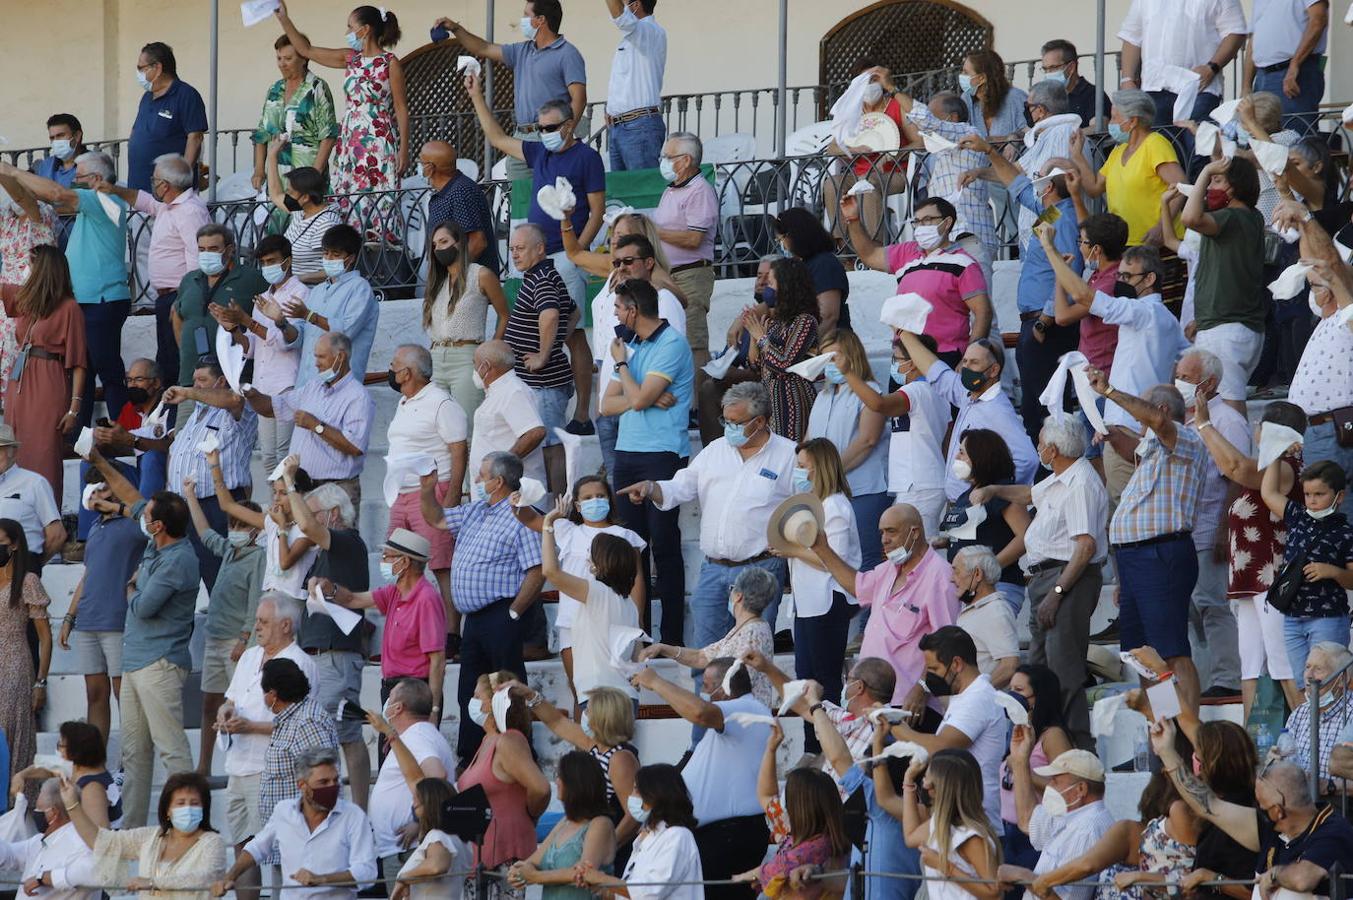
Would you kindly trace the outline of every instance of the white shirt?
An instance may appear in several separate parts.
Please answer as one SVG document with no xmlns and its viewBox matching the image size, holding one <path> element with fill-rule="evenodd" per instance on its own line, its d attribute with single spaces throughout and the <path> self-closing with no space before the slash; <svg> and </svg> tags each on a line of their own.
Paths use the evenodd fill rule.
<svg viewBox="0 0 1353 900">
<path fill-rule="evenodd" d="M 966 689 L 950 698 L 937 734 L 947 727 L 953 728 L 965 735 L 971 743 L 968 749 L 982 769 L 984 809 L 992 826 L 998 835 L 1003 833 L 1004 828 L 1000 805 L 1000 764 L 1006 753 L 1008 728 L 1004 710 L 995 701 L 996 692 L 986 674 L 980 674 Z M 999 604 L 1005 601 L 993 594 Z"/>
<path fill-rule="evenodd" d="M 426 859 L 428 848 L 434 844 L 441 844 L 452 855 L 450 874 L 443 877 L 424 881 L 410 882 L 409 887 L 409 900 L 461 900 L 465 881 L 464 875 L 454 875 L 469 868 L 469 848 L 458 838 L 435 828 L 428 833 L 413 851 L 399 872 L 400 877 L 422 866 Z"/>
<path fill-rule="evenodd" d="M 726 819 L 760 814 L 762 810 L 756 791 L 756 779 L 748 776 L 758 770 L 770 727 L 763 724 L 746 727 L 730 720 L 730 713 L 744 712 L 762 715 L 770 715 L 770 709 L 750 693 L 732 700 L 715 701 L 725 718 L 723 731 L 707 730 L 695 748 L 682 773 L 693 802 L 695 817 L 702 826 Z"/>
<path fill-rule="evenodd" d="M 596 383 L 599 397 L 603 395 L 612 380 L 615 362 L 610 349 L 611 343 L 616 336 L 615 329 L 619 322 L 615 314 L 614 281 L 613 275 L 592 302 L 592 354 L 598 368 Z M 659 304 L 659 317 L 682 336 L 686 336 L 686 312 L 677 298 L 669 289 L 657 289 Z"/>
<path fill-rule="evenodd" d="M 414 819 L 412 809 L 413 795 L 401 770 L 395 752 L 389 752 L 381 765 L 368 804 L 369 814 L 377 855 L 381 858 L 401 853 L 397 832 Z M 400 734 L 400 738 L 421 766 L 430 759 L 436 759 L 442 766 L 448 780 L 454 780 L 456 765 L 455 755 L 446 739 L 436 726 L 425 720 L 414 724 Z"/>
<path fill-rule="evenodd" d="M 1165 66 L 1172 65 L 1190 69 L 1209 63 L 1224 37 L 1231 34 L 1249 35 L 1249 31 L 1240 0 L 1134 0 L 1120 28 L 1117 38 L 1140 47 L 1142 60 L 1140 88 L 1145 91 L 1167 90 Z M 1219 72 L 1204 90 L 1219 96 L 1223 94 L 1224 78 Z"/>
<path fill-rule="evenodd" d="M 909 399 L 910 411 L 906 415 L 889 419 L 888 491 L 895 494 L 908 491 L 941 489 L 945 482 L 945 462 L 942 444 L 950 418 L 950 406 L 926 380 L 909 382 L 899 389 Z"/>
<path fill-rule="evenodd" d="M 1263 67 L 1289 62 L 1295 54 L 1309 20 L 1309 8 L 1322 0 L 1254 0 L 1252 29 L 1253 37 L 1253 60 L 1256 66 Z M 1327 45 L 1328 25 L 1311 53 L 1324 54 Z"/>
<path fill-rule="evenodd" d="M 619 525 L 612 525 L 596 528 L 586 525 L 580 525 L 565 519 L 559 519 L 554 523 L 556 548 L 561 568 L 567 573 L 576 577 L 586 579 L 590 577 L 592 543 L 597 535 L 606 534 L 620 537 L 628 542 L 637 550 L 643 550 L 647 542 L 631 530 Z M 571 628 L 581 605 L 578 601 L 560 592 L 554 621 L 557 628 Z"/>
<path fill-rule="evenodd" d="M 623 873 L 625 882 L 636 882 L 628 891 L 631 900 L 704 900 L 705 894 L 703 886 L 695 883 L 704 879 L 699 852 L 692 832 L 684 827 L 670 827 L 661 823 L 652 831 L 642 830 L 635 840 L 632 854 Z M 664 885 L 669 882 L 685 882 L 669 887 Z"/>
<path fill-rule="evenodd" d="M 614 688 L 637 700 L 638 692 L 621 673 L 611 666 L 609 640 L 612 627 L 639 628 L 638 610 L 630 597 L 622 597 L 609 587 L 590 578 L 587 603 L 580 605 L 572 635 L 573 681 L 577 696 L 581 699 L 588 691 L 601 687 Z"/>
<path fill-rule="evenodd" d="M 1059 817 L 1050 816 L 1040 802 L 1033 812 L 1030 821 L 1029 835 L 1032 845 L 1042 853 L 1033 871 L 1037 874 L 1048 872 L 1088 852 L 1114 823 L 1115 819 L 1103 801 L 1096 801 Z M 1053 888 L 1062 900 L 1089 900 L 1096 895 L 1096 886 L 1067 886 Z M 1031 892 L 1026 889 L 1025 900 L 1038 900 Z"/>
<path fill-rule="evenodd" d="M 1290 385 L 1288 399 L 1311 417 L 1353 404 L 1353 329 L 1339 321 L 1340 317 L 1337 311 L 1332 315 L 1322 318 L 1315 328 L 1303 351 Z M 4 483 L 0 482 L 0 492 Z"/>
<path fill-rule="evenodd" d="M 771 514 L 780 503 L 793 493 L 793 470 L 797 462 L 794 442 L 772 433 L 766 443 L 747 460 L 722 437 L 712 442 L 670 480 L 657 482 L 663 496 L 658 508 L 665 511 L 698 498 L 700 506 L 700 548 L 707 558 L 740 561 L 760 555 L 768 549 L 766 533 Z"/>
<path fill-rule="evenodd" d="M 1196 551 L 1210 550 L 1216 538 L 1218 529 L 1226 530 L 1227 498 L 1231 483 L 1221 474 L 1212 456 L 1208 454 L 1204 467 L 1203 481 L 1198 501 L 1197 516 L 1192 535 Z M 1246 457 L 1252 453 L 1252 437 L 1249 424 L 1245 416 L 1227 404 L 1218 396 L 1208 401 L 1208 408 L 1213 427 Z M 1194 425 L 1190 406 L 1190 425 Z"/>
<path fill-rule="evenodd" d="M 306 596 L 305 579 L 319 550 L 318 546 L 309 547 L 292 566 L 284 569 L 281 564 L 281 551 L 279 527 L 270 515 L 265 515 L 263 533 L 266 560 L 261 586 L 263 591 L 275 590 L 302 601 Z M 294 524 L 288 527 L 286 534 L 289 546 L 305 536 L 299 525 Z"/>
<path fill-rule="evenodd" d="M 623 36 L 614 55 L 608 87 L 606 109 L 607 115 L 616 116 L 635 110 L 661 107 L 661 93 L 667 53 L 667 34 L 651 15 L 639 19 L 625 6 L 620 16 L 612 20 Z"/>
<path fill-rule="evenodd" d="M 291 799 L 278 804 L 261 832 L 247 843 L 244 849 L 255 861 L 270 859 L 275 851 L 280 852 L 282 884 L 292 889 L 285 894 L 308 900 L 351 900 L 357 896 L 358 887 L 320 887 L 300 889 L 292 876 L 301 868 L 320 875 L 347 871 L 362 888 L 369 887 L 377 877 L 377 866 L 370 822 L 360 807 L 340 797 L 335 806 L 312 833 L 302 811 L 300 799 Z"/>
<path fill-rule="evenodd" d="M 466 441 L 468 420 L 464 410 L 447 391 L 430 382 L 412 397 L 401 396 L 387 432 L 390 455 L 419 454 L 431 456 L 436 462 L 440 482 L 449 481 L 451 476 L 451 453 L 448 445 Z M 399 490 L 400 494 L 419 490 L 419 478 L 411 472 L 406 472 Z"/>
<path fill-rule="evenodd" d="M 972 637 L 977 649 L 977 662 L 979 671 L 984 675 L 990 675 L 1000 660 L 1020 656 L 1019 639 L 1015 617 L 1009 605 L 999 593 L 994 592 L 961 608 L 955 623 Z"/>
<path fill-rule="evenodd" d="M 20 872 L 20 882 L 51 872 L 52 888 L 40 888 L 35 896 L 47 900 L 97 900 L 103 892 L 98 889 L 85 889 L 76 886 L 98 884 L 93 852 L 81 839 L 72 824 L 68 822 L 49 835 L 37 835 L 20 842 L 0 841 L 0 869 Z M 18 895 L 25 896 L 21 889 Z"/>
<path fill-rule="evenodd" d="M 261 392 L 270 396 L 295 386 L 300 360 L 299 344 L 288 348 L 282 331 L 273 320 L 264 315 L 260 307 L 255 306 L 251 315 L 253 320 L 263 326 L 266 334 L 261 338 L 250 330 L 246 334 L 248 341 L 246 356 L 254 360 L 254 386 Z M 293 274 L 286 281 L 269 289 L 265 294 L 283 306 L 293 300 L 305 301 L 310 289 Z M 299 327 L 296 321 L 292 327 Z"/>
<path fill-rule="evenodd" d="M 40 554 L 44 545 L 43 529 L 50 523 L 60 520 L 61 515 L 50 484 L 44 477 L 15 465 L 0 474 L 0 518 L 12 519 L 20 523 L 32 554 Z"/>
<path fill-rule="evenodd" d="M 857 603 L 849 591 L 845 589 L 827 572 L 816 568 L 798 559 L 789 559 L 789 573 L 795 617 L 811 617 L 825 615 L 833 605 L 833 592 L 845 593 L 853 604 Z M 824 513 L 824 529 L 830 548 L 853 568 L 859 569 L 862 564 L 862 554 L 853 507 L 843 493 L 836 493 L 822 501 Z"/>
<path fill-rule="evenodd" d="M 472 437 L 468 461 L 468 470 L 472 480 L 477 477 L 482 461 L 490 452 L 509 451 L 521 435 L 534 428 L 543 426 L 531 389 L 512 372 L 507 372 L 488 385 L 483 401 L 474 413 Z M 543 440 L 524 460 L 525 476 L 545 482 Z"/>
<path fill-rule="evenodd" d="M 256 645 L 249 648 L 242 654 L 224 697 L 234 704 L 237 717 L 254 722 L 273 722 L 274 715 L 265 703 L 261 686 L 262 667 L 269 658 L 265 658 L 263 646 Z M 227 742 L 224 770 L 227 775 L 240 776 L 261 774 L 265 767 L 266 754 L 270 741 L 270 735 L 238 733 L 224 736 Z M 294 640 L 270 659 L 289 659 L 296 663 L 311 685 L 317 685 L 317 670 L 312 657 L 304 652 Z"/>
<path fill-rule="evenodd" d="M 1111 387 L 1138 398 L 1155 385 L 1172 383 L 1175 361 L 1190 345 L 1178 320 L 1163 304 L 1159 292 L 1137 298 L 1116 297 L 1097 291 L 1091 306 L 1091 314 L 1100 317 L 1105 323 L 1119 326 L 1118 341 L 1109 378 Z M 1112 400 L 1107 400 L 1103 419 L 1107 425 L 1122 425 L 1140 434 L 1141 427 L 1131 415 Z"/>
<path fill-rule="evenodd" d="M 1031 501 L 1036 513 L 1025 534 L 1025 555 L 1019 560 L 1026 573 L 1031 566 L 1046 560 L 1071 561 L 1075 548 L 1074 537 L 1086 534 L 1093 536 L 1097 544 L 1091 562 L 1102 562 L 1107 554 L 1108 544 L 1107 535 L 1108 495 L 1103 483 L 1089 462 L 1082 457 L 1060 474 L 1054 474 L 1031 486 Z"/>
</svg>

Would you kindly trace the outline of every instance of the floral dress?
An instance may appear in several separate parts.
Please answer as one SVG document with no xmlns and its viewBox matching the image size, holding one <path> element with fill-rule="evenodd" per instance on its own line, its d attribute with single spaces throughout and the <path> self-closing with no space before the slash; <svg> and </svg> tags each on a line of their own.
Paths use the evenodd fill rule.
<svg viewBox="0 0 1353 900">
<path fill-rule="evenodd" d="M 766 338 L 760 349 L 759 361 L 753 367 L 760 370 L 763 382 L 771 397 L 771 430 L 797 443 L 806 436 L 809 416 L 816 394 L 813 384 L 800 376 L 787 371 L 789 367 L 809 358 L 818 341 L 818 323 L 816 317 L 803 312 L 787 324 L 774 317 L 768 324 Z"/>
<path fill-rule="evenodd" d="M 355 50 L 349 55 L 344 84 L 346 107 L 339 138 L 332 157 L 332 189 L 346 218 L 357 221 L 356 228 L 365 234 L 384 231 L 391 239 L 396 204 L 392 194 L 384 194 L 373 203 L 359 201 L 348 195 L 372 191 L 392 191 L 398 187 L 398 140 L 394 118 L 394 106 L 390 78 L 392 54 L 384 53 L 368 59 Z M 378 224 L 383 220 L 386 227 L 381 229 Z"/>
<path fill-rule="evenodd" d="M 257 128 L 251 136 L 253 144 L 266 144 L 274 137 L 285 132 L 290 135 L 290 141 L 279 150 L 278 163 L 281 171 L 289 171 L 292 167 L 315 166 L 322 142 L 340 137 L 332 96 L 328 84 L 313 73 L 307 72 L 300 86 L 288 97 L 285 92 L 285 79 L 279 79 L 269 89 Z"/>
<path fill-rule="evenodd" d="M 0 202 L 0 298 L 4 305 L 0 310 L 0 384 L 6 381 L 17 352 L 15 319 L 8 314 L 19 289 L 28 279 L 31 266 L 31 252 L 34 247 L 41 244 L 57 244 L 56 236 L 59 232 L 59 222 L 52 207 L 45 203 L 38 203 L 43 221 L 34 224 L 15 204 Z"/>
<path fill-rule="evenodd" d="M 11 581 L 0 584 L 0 726 L 8 742 L 10 767 L 10 776 L 33 764 L 36 747 L 35 719 L 32 709 L 32 687 L 35 677 L 35 660 L 30 653 L 27 640 L 28 620 L 47 618 L 50 599 L 37 574 L 28 572 L 23 579 L 19 606 L 10 606 Z"/>
<path fill-rule="evenodd" d="M 1096 896 L 1098 900 L 1145 900 L 1150 897 L 1164 897 L 1173 893 L 1164 885 L 1135 885 L 1121 891 L 1114 885 L 1114 877 L 1121 872 L 1139 871 L 1160 874 L 1177 880 L 1192 870 L 1197 846 L 1177 840 L 1166 831 L 1166 817 L 1158 817 L 1147 823 L 1140 838 L 1139 863 L 1137 869 L 1121 864 L 1113 865 L 1101 873 Z"/>
</svg>

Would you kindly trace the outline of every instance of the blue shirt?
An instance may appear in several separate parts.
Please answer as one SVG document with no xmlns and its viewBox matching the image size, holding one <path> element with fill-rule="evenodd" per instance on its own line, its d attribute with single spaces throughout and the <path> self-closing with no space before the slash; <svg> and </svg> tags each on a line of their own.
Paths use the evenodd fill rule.
<svg viewBox="0 0 1353 900">
<path fill-rule="evenodd" d="M 486 244 L 484 251 L 473 261 L 490 269 L 496 274 L 501 274 L 497 240 L 492 215 L 485 194 L 478 184 L 462 172 L 457 171 L 448 183 L 429 196 L 428 225 L 433 228 L 445 221 L 453 221 L 460 226 L 467 236 L 476 231 L 482 233 Z"/>
<path fill-rule="evenodd" d="M 586 194 L 606 191 L 604 164 L 597 150 L 578 140 L 557 154 L 546 150 L 541 142 L 525 141 L 522 146 L 525 163 L 531 168 L 533 177 L 530 206 L 526 220 L 541 227 L 546 235 L 546 253 L 553 254 L 563 251 L 560 223 L 541 209 L 536 198 L 538 191 L 546 185 L 554 185 L 558 177 L 565 177 L 572 186 L 577 202 L 570 219 L 576 232 L 581 232 L 586 226 L 591 213 Z"/>
<path fill-rule="evenodd" d="M 200 575 L 198 558 L 187 536 L 161 548 L 148 540 L 137 574 L 136 588 L 127 605 L 123 652 L 123 674 L 142 669 L 162 659 L 186 670 L 190 669 L 189 641 L 192 633 Z M 133 506 L 130 518 L 138 526 L 148 500 L 142 500 Z"/>
<path fill-rule="evenodd" d="M 517 520 L 508 498 L 494 504 L 478 501 L 443 510 L 447 525 L 457 544 L 451 567 L 452 594 L 456 608 L 466 614 L 476 612 L 501 599 L 515 597 L 521 586 L 526 571 L 541 564 L 541 537 Z"/>
<path fill-rule="evenodd" d="M 136 520 L 120 516 L 105 518 L 101 516 L 91 525 L 85 549 L 86 571 L 99 576 L 84 578 L 74 631 L 123 631 L 127 612 L 126 585 L 139 564 L 146 541 Z"/>
<path fill-rule="evenodd" d="M 56 182 L 68 189 L 72 188 L 77 170 L 76 166 L 72 165 L 68 168 L 64 167 L 62 160 L 55 156 L 49 156 L 39 160 L 30 170 L 35 174 Z"/>
<path fill-rule="evenodd" d="M 628 364 L 632 377 L 641 385 L 650 374 L 659 376 L 669 382 L 668 389 L 678 400 L 671 408 L 663 409 L 655 404 L 643 410 L 630 410 L 620 416 L 616 450 L 626 452 L 671 452 L 682 458 L 690 456 L 689 435 L 689 411 L 693 392 L 694 370 L 692 351 L 686 338 L 664 321 L 649 338 L 637 340 L 632 345 L 634 352 Z M 620 379 L 618 368 L 611 377 Z"/>
<path fill-rule="evenodd" d="M 1023 263 L 1017 289 L 1017 302 L 1020 313 L 1041 312 L 1050 316 L 1054 314 L 1055 308 L 1053 298 L 1056 279 L 1042 243 L 1036 234 L 1029 239 L 1023 253 Z M 1054 245 L 1061 254 L 1072 254 L 1071 267 L 1080 276 L 1084 266 L 1079 246 L 1079 227 L 1073 199 L 1065 198 L 1055 205 L 1061 214 L 1055 224 Z M 1036 192 L 1030 179 L 1024 174 L 1013 179 L 1008 191 L 1023 206 L 1037 215 L 1044 211 L 1044 207 Z"/>
<path fill-rule="evenodd" d="M 333 281 L 326 280 L 312 287 L 305 301 L 307 308 L 326 319 L 330 330 L 344 333 L 352 341 L 352 355 L 350 366 L 356 378 L 364 379 L 379 316 L 378 303 L 370 285 L 357 270 L 349 270 Z M 300 362 L 296 383 L 297 388 L 304 386 L 317 376 L 314 354 L 315 343 L 327 332 L 314 323 L 292 321 L 299 325 Z"/>
<path fill-rule="evenodd" d="M 989 139 L 991 135 L 1002 136 L 1011 136 L 1028 127 L 1025 117 L 1025 103 L 1028 95 L 1023 89 L 1011 86 L 1002 104 L 993 117 L 989 128 L 986 121 L 981 102 L 972 91 L 965 92 L 960 96 L 968 109 L 969 121 L 981 136 Z"/>
<path fill-rule="evenodd" d="M 130 299 L 126 260 L 128 206 L 119 198 L 107 195 L 120 211 L 119 221 L 114 223 L 105 211 L 97 192 L 85 189 L 75 189 L 78 200 L 77 213 L 66 251 L 75 299 L 83 305 Z"/>
<path fill-rule="evenodd" d="M 503 62 L 513 69 L 515 90 L 514 110 L 517 123 L 534 123 L 541 105 L 551 100 L 560 100 L 571 104 L 568 85 L 587 83 L 584 58 L 575 46 L 561 36 L 542 49 L 532 40 L 502 45 Z"/>
<path fill-rule="evenodd" d="M 842 787 L 848 796 L 858 790 L 863 791 L 867 812 L 866 849 L 863 853 L 857 848 L 852 848 L 851 863 L 861 863 L 864 871 L 920 875 L 919 850 L 906 847 L 901 821 L 889 814 L 877 801 L 872 777 L 865 774 L 857 765 L 851 767 L 841 778 Z M 865 900 L 910 900 L 918 891 L 921 882 L 912 879 L 865 877 Z M 849 900 L 860 900 L 852 897 L 852 883 L 848 881 L 845 896 Z"/>
<path fill-rule="evenodd" d="M 825 437 L 841 450 L 849 446 L 858 434 L 863 407 L 861 399 L 845 384 L 835 386 L 828 382 L 815 399 L 809 415 L 807 439 Z M 879 438 L 867 456 L 846 474 L 851 493 L 856 498 L 887 492 L 890 442 L 880 433 Z M 882 390 L 877 383 L 870 381 L 869 386 L 877 391 Z"/>
<path fill-rule="evenodd" d="M 176 78 L 162 96 L 156 98 L 151 91 L 143 92 L 128 143 L 128 171 L 127 186 L 133 189 L 150 192 L 155 158 L 165 154 L 184 154 L 188 135 L 194 133 L 205 133 L 209 128 L 202 98 L 197 89 Z"/>
<path fill-rule="evenodd" d="M 962 385 L 959 375 L 942 361 L 937 361 L 925 375 L 937 395 L 958 409 L 951 433 L 957 438 L 951 441 L 945 467 L 945 491 L 949 501 L 958 500 L 970 487 L 967 482 L 959 479 L 952 473 L 952 464 L 962 442 L 956 439 L 969 429 L 990 429 L 1002 437 L 1010 450 L 1015 465 L 1016 483 L 1030 485 L 1038 469 L 1037 453 L 1020 418 L 998 381 L 974 399 Z"/>
</svg>

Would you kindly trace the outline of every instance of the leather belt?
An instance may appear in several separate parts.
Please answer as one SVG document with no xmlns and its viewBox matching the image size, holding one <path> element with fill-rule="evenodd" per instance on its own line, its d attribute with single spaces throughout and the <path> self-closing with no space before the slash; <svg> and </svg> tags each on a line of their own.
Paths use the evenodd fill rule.
<svg viewBox="0 0 1353 900">
<path fill-rule="evenodd" d="M 1266 66 L 1261 66 L 1257 67 L 1259 71 L 1266 73 L 1271 73 L 1288 69 L 1291 63 L 1291 59 Z M 1323 54 L 1312 54 L 1307 57 L 1307 61 L 1314 60 L 1318 62 L 1323 59 Z"/>
<path fill-rule="evenodd" d="M 741 560 L 732 560 L 707 557 L 707 561 L 718 566 L 731 568 L 747 565 L 774 558 L 772 553 L 766 551 L 755 556 Z"/>
<path fill-rule="evenodd" d="M 1349 407 L 1342 407 L 1335 410 L 1331 410 L 1308 418 L 1308 425 L 1315 426 L 1326 424 L 1334 421 L 1335 413 Z"/>
<path fill-rule="evenodd" d="M 474 345 L 479 345 L 481 341 L 471 339 L 459 340 L 443 339 L 445 340 L 435 340 L 431 342 L 431 347 L 437 348 L 442 347 L 458 347 Z"/>
<path fill-rule="evenodd" d="M 33 358 L 38 359 L 54 360 L 60 362 L 64 362 L 64 358 L 61 354 L 55 353 L 42 348 L 29 346 L 27 354 Z"/>
<path fill-rule="evenodd" d="M 1149 546 L 1184 539 L 1191 539 L 1191 530 L 1181 530 L 1138 541 L 1125 542 L 1112 545 L 1115 550 Z"/>
<path fill-rule="evenodd" d="M 695 262 L 675 266 L 670 269 L 670 274 L 675 274 L 684 271 L 712 266 L 711 260 L 700 260 Z"/>
<path fill-rule="evenodd" d="M 1049 559 L 1032 565 L 1027 569 L 1027 574 L 1034 575 L 1057 568 L 1065 567 L 1069 563 L 1061 560 Z"/>
<path fill-rule="evenodd" d="M 642 118 L 661 114 L 660 108 L 656 107 L 647 107 L 630 111 L 614 117 L 607 115 L 606 118 L 607 125 L 622 124 Z"/>
<path fill-rule="evenodd" d="M 1028 312 L 1023 312 L 1019 313 L 1019 319 L 1022 323 L 1040 318 L 1041 312 L 1037 311 L 1030 311 Z"/>
</svg>

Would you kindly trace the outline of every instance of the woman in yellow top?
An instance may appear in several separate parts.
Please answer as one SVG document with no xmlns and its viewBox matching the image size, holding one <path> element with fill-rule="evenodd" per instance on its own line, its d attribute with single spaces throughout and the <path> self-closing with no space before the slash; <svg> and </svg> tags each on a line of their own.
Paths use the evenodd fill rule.
<svg viewBox="0 0 1353 900">
<path fill-rule="evenodd" d="M 1083 134 L 1078 132 L 1072 136 L 1069 160 L 1076 166 L 1083 189 L 1095 198 L 1107 193 L 1107 209 L 1125 220 L 1129 227 L 1128 246 L 1161 243 L 1160 220 L 1160 197 L 1172 186 L 1184 180 L 1185 173 L 1169 140 L 1151 129 L 1155 114 L 1155 103 L 1145 91 L 1127 90 L 1113 94 L 1113 112 L 1108 132 L 1117 145 L 1097 172 L 1092 172 L 1083 153 Z"/>
</svg>

